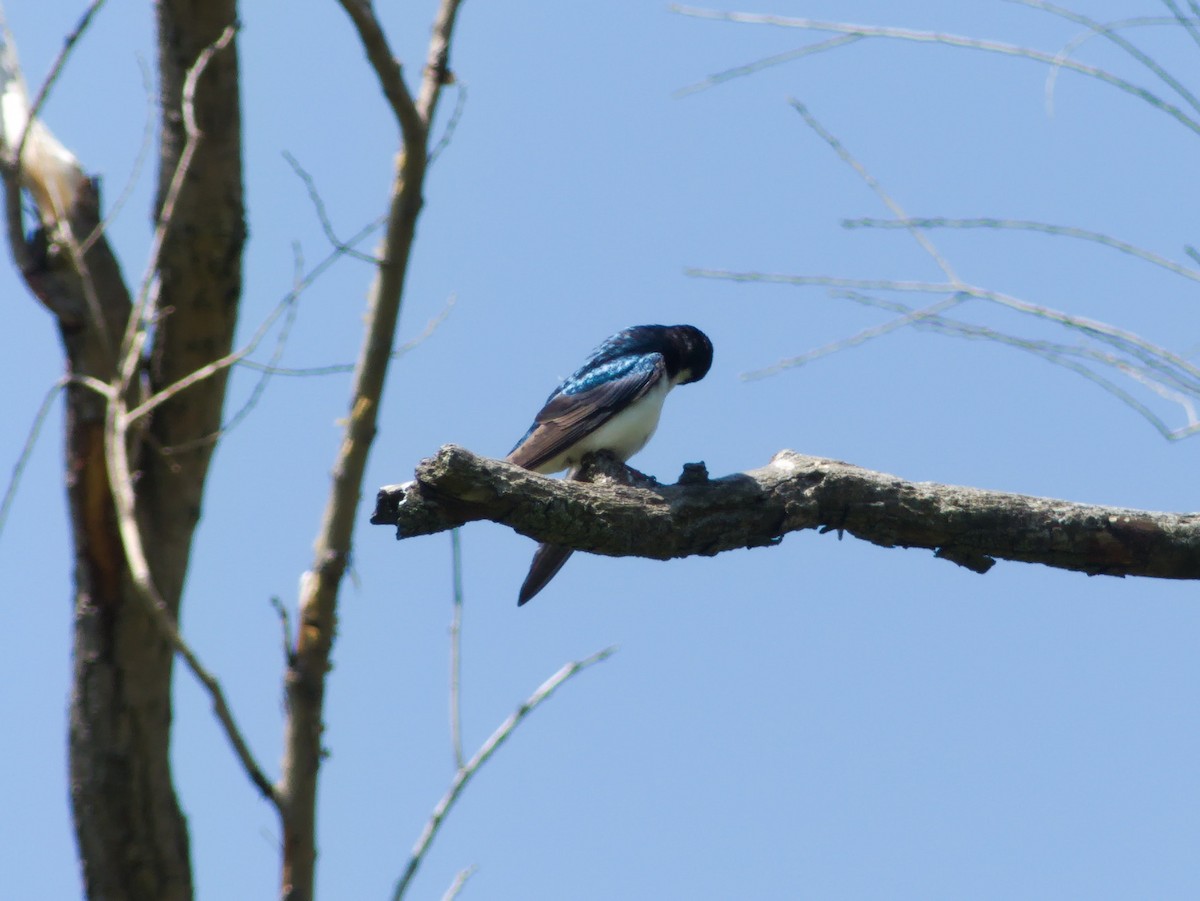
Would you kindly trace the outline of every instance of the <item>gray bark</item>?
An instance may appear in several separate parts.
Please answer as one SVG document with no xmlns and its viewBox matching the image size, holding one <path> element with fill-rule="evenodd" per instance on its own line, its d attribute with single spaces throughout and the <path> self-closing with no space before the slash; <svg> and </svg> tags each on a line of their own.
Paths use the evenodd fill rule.
<svg viewBox="0 0 1200 901">
<path fill-rule="evenodd" d="M 843 532 L 884 547 L 913 547 L 933 550 L 937 556 L 983 574 L 1000 558 L 1095 574 L 1200 580 L 1200 514 L 1152 512 L 1083 504 L 966 487 L 913 482 L 836 461 L 781 451 L 763 468 L 710 480 L 701 464 L 689 465 L 678 483 L 664 486 L 604 457 L 594 458 L 582 476 L 597 483 L 549 479 L 497 460 L 480 457 L 453 445 L 418 464 L 415 481 L 381 489 L 372 523 L 396 526 L 398 539 L 430 534 L 480 519 L 494 520 L 536 540 L 606 555 L 666 559 L 778 544 L 786 533 L 807 529 Z"/>
</svg>

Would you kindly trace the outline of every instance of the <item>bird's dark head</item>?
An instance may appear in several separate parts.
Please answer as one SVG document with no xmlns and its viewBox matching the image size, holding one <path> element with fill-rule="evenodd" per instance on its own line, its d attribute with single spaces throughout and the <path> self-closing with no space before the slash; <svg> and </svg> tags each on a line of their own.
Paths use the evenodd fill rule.
<svg viewBox="0 0 1200 901">
<path fill-rule="evenodd" d="M 665 353 L 669 375 L 679 384 L 685 384 L 702 380 L 711 368 L 713 354 L 712 343 L 705 333 L 690 324 L 665 327 L 664 342 L 669 349 Z"/>
<path fill-rule="evenodd" d="M 640 325 L 627 328 L 606 340 L 593 353 L 584 369 L 589 369 L 626 355 L 643 354 L 662 354 L 668 376 L 675 385 L 698 381 L 706 375 L 711 366 L 713 350 L 710 340 L 703 332 L 691 325 Z"/>
</svg>

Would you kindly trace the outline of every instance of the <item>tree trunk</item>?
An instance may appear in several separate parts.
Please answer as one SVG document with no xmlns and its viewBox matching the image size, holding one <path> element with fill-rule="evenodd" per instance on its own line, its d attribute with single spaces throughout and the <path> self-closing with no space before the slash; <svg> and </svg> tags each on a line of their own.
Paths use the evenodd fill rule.
<svg viewBox="0 0 1200 901">
<path fill-rule="evenodd" d="M 64 211 L 38 202 L 43 225 L 29 243 L 11 226 L 14 185 L 10 182 L 10 236 L 29 286 L 58 320 L 72 383 L 67 387 L 67 485 L 75 551 L 74 667 L 69 740 L 72 807 L 86 892 L 90 898 L 168 901 L 193 897 L 187 826 L 172 784 L 169 755 L 173 651 L 130 578 L 115 513 L 105 453 L 105 395 L 79 382 L 84 377 L 112 386 L 118 384 L 118 356 L 134 304 L 116 261 L 102 234 L 88 245 L 100 222 L 96 184 L 84 181 Z M 173 210 L 163 208 L 187 142 L 184 88 L 197 59 L 237 17 L 233 0 L 203 4 L 160 0 L 157 10 L 162 123 L 156 225 L 169 216 L 155 267 L 159 290 L 153 346 L 131 391 L 157 391 L 230 351 L 241 288 L 241 255 L 245 239 L 236 43 L 212 55 L 196 83 L 192 111 L 201 135 Z M 137 425 L 129 455 L 136 470 L 136 516 L 154 584 L 167 609 L 176 618 L 208 468 L 221 420 L 227 375 L 223 370 L 159 406 L 148 421 Z M 23 175 L 27 188 L 37 175 L 29 146 Z M 88 246 L 82 268 L 75 263 L 79 246 Z"/>
</svg>

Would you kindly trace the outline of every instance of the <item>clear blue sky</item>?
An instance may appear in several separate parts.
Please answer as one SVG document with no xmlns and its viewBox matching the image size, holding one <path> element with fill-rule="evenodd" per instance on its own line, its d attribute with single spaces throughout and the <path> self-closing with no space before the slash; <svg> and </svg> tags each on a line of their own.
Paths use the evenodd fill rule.
<svg viewBox="0 0 1200 901">
<path fill-rule="evenodd" d="M 820 290 L 689 280 L 686 266 L 862 277 L 939 279 L 938 270 L 905 233 L 844 232 L 839 218 L 888 213 L 786 102 L 799 97 L 916 214 L 1040 219 L 1105 231 L 1176 259 L 1196 236 L 1195 135 L 1137 99 L 1065 72 L 1048 115 L 1042 65 L 940 47 L 866 41 L 678 100 L 671 93 L 712 73 L 800 45 L 796 31 L 685 19 L 656 4 L 469 3 L 452 61 L 470 96 L 453 141 L 431 174 L 401 329 L 411 339 L 456 296 L 441 328 L 394 367 L 364 493 L 410 477 L 415 463 L 449 441 L 498 457 L 509 450 L 549 391 L 598 341 L 627 324 L 692 322 L 710 334 L 717 352 L 709 378 L 672 394 L 657 437 L 633 463 L 667 481 L 698 459 L 716 475 L 761 466 L 784 447 L 911 477 L 1154 510 L 1200 510 L 1195 439 L 1172 444 L 1091 382 L 1014 349 L 905 330 L 763 381 L 738 376 L 887 320 Z M 888 550 L 808 532 L 766 549 L 667 563 L 579 556 L 525 609 L 514 602 L 534 544 L 486 522 L 465 529 L 464 720 L 468 753 L 560 664 L 613 644 L 621 649 L 539 709 L 472 786 L 432 849 L 411 897 L 438 898 L 461 867 L 479 865 L 462 898 L 1195 898 L 1200 891 L 1199 601 L 1195 584 L 1097 578 L 1002 562 L 982 578 L 921 551 Z M 368 522 L 362 507 L 353 576 L 342 596 L 320 803 L 320 894 L 327 899 L 385 898 L 453 769 L 446 715 L 451 580 L 448 535 L 400 543 Z M 292 604 L 311 549 L 349 389 L 347 376 L 275 379 L 251 419 L 229 435 L 217 455 L 182 616 L 186 637 L 223 682 L 258 757 L 275 773 L 280 755 L 282 666 L 273 594 Z M 396 132 L 346 19 L 334 4 L 246 3 L 242 49 L 250 228 L 243 333 L 248 336 L 291 284 L 295 241 L 310 265 L 328 250 L 303 187 L 280 155 L 289 150 L 312 174 L 343 237 L 382 211 Z M 58 408 L 53 411 L 0 542 L 7 597 L 0 646 L 0 716 L 7 734 L 0 785 L 0 897 L 70 899 L 80 893 L 67 801 L 65 738 L 71 598 Z M 1194 358 L 1200 344 L 1196 285 L 1102 248 L 1041 235 L 934 233 L 965 280 L 1127 328 Z M 278 864 L 276 819 L 241 774 L 193 679 L 178 670 L 173 753 L 201 899 L 272 898 Z M 117 199 L 139 150 L 146 110 L 138 59 L 153 60 L 149 10 L 113 3 L 80 48 L 46 110 L 49 123 Z M 757 10 L 969 33 L 1058 51 L 1081 28 L 1016 4 L 813 0 Z M 54 326 L 5 264 L 1 468 L 14 463 L 43 394 L 63 370 Z M 304 295 L 284 366 L 318 366 L 354 360 L 369 266 L 347 260 Z M 12 4 L 11 21 L 31 81 L 38 82 L 77 13 Z M 145 168 L 111 233 L 130 279 L 145 265 L 152 170 Z M 429 27 L 426 16 L 383 4 L 397 50 L 417 73 Z M 1130 31 L 1182 75 L 1194 74 L 1197 47 L 1177 28 Z M 1097 19 L 1167 14 L 1150 0 L 1080 4 Z M 1159 89 L 1151 76 L 1096 39 L 1079 53 Z M 970 307 L 970 320 L 1041 337 L 1055 334 L 1010 314 Z M 230 410 L 249 394 L 254 375 L 235 375 Z M 1179 410 L 1126 382 L 1178 426 Z"/>
</svg>

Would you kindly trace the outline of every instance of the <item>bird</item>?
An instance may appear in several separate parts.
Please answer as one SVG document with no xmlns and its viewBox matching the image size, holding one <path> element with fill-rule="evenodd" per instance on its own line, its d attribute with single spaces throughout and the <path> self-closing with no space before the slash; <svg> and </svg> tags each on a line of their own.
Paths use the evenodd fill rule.
<svg viewBox="0 0 1200 901">
<path fill-rule="evenodd" d="M 629 327 L 609 337 L 594 350 L 584 363 L 553 390 L 526 433 L 507 456 L 506 461 L 544 475 L 569 470 L 568 479 L 576 475 L 585 454 L 607 450 L 623 463 L 643 448 L 656 430 L 665 398 L 673 387 L 702 380 L 712 366 L 713 348 L 709 337 L 692 325 L 640 325 Z M 540 544 L 518 595 L 518 606 L 524 605 L 554 577 L 574 551 L 555 544 Z"/>
</svg>

